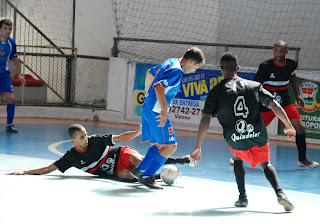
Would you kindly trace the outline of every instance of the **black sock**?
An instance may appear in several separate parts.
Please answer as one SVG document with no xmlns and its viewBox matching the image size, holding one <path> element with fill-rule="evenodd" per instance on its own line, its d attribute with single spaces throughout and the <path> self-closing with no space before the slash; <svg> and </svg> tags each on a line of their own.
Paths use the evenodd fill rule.
<svg viewBox="0 0 320 224">
<path fill-rule="evenodd" d="M 306 139 L 305 134 L 297 134 L 296 137 L 296 143 L 298 151 L 298 155 L 299 157 L 298 156 L 299 161 L 307 160 L 306 159 Z"/>
<path fill-rule="evenodd" d="M 166 164 L 177 164 L 178 162 L 176 158 L 169 157 L 165 163 Z"/>
<path fill-rule="evenodd" d="M 242 160 L 235 160 L 234 163 L 234 171 L 238 188 L 240 194 L 239 198 L 246 198 L 245 181 L 245 168 Z"/>
<path fill-rule="evenodd" d="M 280 181 L 277 176 L 277 172 L 276 171 L 272 165 L 268 165 L 264 170 L 265 175 L 268 180 L 272 186 L 275 191 L 276 195 L 277 194 L 280 192 L 282 192 L 282 187 L 281 189 Z"/>
<path fill-rule="evenodd" d="M 176 158 L 169 157 L 165 163 L 166 164 L 183 164 L 188 163 L 191 161 L 186 161 L 188 160 L 182 157 L 178 157 Z"/>
<path fill-rule="evenodd" d="M 154 176 L 154 178 L 157 179 L 155 180 L 160 179 L 160 173 L 156 173 Z"/>
</svg>

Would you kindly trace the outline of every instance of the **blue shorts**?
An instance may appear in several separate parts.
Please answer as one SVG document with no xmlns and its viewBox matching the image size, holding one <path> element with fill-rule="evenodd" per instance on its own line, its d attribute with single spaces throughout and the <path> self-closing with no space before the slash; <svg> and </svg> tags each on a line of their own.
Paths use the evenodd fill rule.
<svg viewBox="0 0 320 224">
<path fill-rule="evenodd" d="M 5 72 L 0 74 L 0 94 L 13 93 L 14 91 L 14 89 L 10 78 L 10 74 L 9 72 Z"/>
<path fill-rule="evenodd" d="M 144 105 L 142 111 L 142 129 L 141 142 L 150 141 L 151 144 L 154 144 L 162 146 L 167 145 L 175 145 L 177 144 L 176 140 L 175 133 L 170 120 L 168 116 L 166 126 L 162 127 L 158 127 L 159 123 L 156 118 L 159 114 L 152 111 L 151 109 Z"/>
</svg>

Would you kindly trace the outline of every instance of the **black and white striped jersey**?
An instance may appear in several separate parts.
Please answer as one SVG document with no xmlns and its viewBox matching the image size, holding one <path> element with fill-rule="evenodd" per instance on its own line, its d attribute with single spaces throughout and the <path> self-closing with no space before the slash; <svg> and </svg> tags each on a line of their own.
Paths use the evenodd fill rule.
<svg viewBox="0 0 320 224">
<path fill-rule="evenodd" d="M 286 58 L 284 65 L 277 65 L 273 58 L 261 63 L 258 70 L 257 74 L 255 76 L 254 80 L 261 83 L 265 89 L 272 93 L 278 103 L 283 107 L 287 106 L 293 102 L 290 98 L 288 90 L 289 90 L 289 83 L 290 77 L 294 74 L 298 64 L 293 60 Z M 260 105 L 260 111 L 263 112 L 269 111 L 269 109 Z"/>
<path fill-rule="evenodd" d="M 112 140 L 112 134 L 108 135 L 93 135 L 88 137 L 88 144 L 87 148 L 83 151 L 79 151 L 74 147 L 67 151 L 66 154 L 54 163 L 62 173 L 63 172 L 72 167 L 75 167 L 89 173 L 101 176 L 101 177 L 114 178 L 116 174 L 117 164 L 119 157 L 121 147 L 112 147 L 114 144 Z"/>
</svg>

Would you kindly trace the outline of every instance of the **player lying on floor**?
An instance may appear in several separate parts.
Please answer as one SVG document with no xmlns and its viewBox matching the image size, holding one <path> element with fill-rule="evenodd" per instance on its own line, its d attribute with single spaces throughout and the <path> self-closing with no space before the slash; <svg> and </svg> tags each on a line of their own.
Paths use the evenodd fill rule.
<svg viewBox="0 0 320 224">
<path fill-rule="evenodd" d="M 14 171 L 6 174 L 11 175 L 38 174 L 46 174 L 55 171 L 57 169 L 64 173 L 68 168 L 75 167 L 89 173 L 105 178 L 126 181 L 132 181 L 136 179 L 129 172 L 140 163 L 144 157 L 135 149 L 125 146 L 113 146 L 117 142 L 128 141 L 140 135 L 141 133 L 141 126 L 138 130 L 125 132 L 119 135 L 115 135 L 111 134 L 107 135 L 102 135 L 96 134 L 91 136 L 87 136 L 87 131 L 81 124 L 74 124 L 69 127 L 68 132 L 70 139 L 73 143 L 74 147 L 67 151 L 61 158 L 50 165 L 49 166 L 21 171 Z M 187 156 L 177 158 L 168 158 L 166 164 L 188 164 L 193 167 L 196 163 L 188 156 Z M 159 179 L 159 174 L 155 176 Z"/>
</svg>

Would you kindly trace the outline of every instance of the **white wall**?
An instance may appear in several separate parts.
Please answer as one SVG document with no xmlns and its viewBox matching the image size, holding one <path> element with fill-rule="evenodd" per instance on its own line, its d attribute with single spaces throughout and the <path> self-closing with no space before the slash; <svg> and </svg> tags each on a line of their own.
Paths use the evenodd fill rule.
<svg viewBox="0 0 320 224">
<path fill-rule="evenodd" d="M 112 13 L 111 1 L 107 0 L 76 0 L 76 16 L 75 39 L 75 43 L 78 50 L 78 54 L 101 56 L 107 57 L 111 56 L 111 49 L 113 45 L 113 39 L 116 35 L 114 26 L 113 11 Z"/>
</svg>

